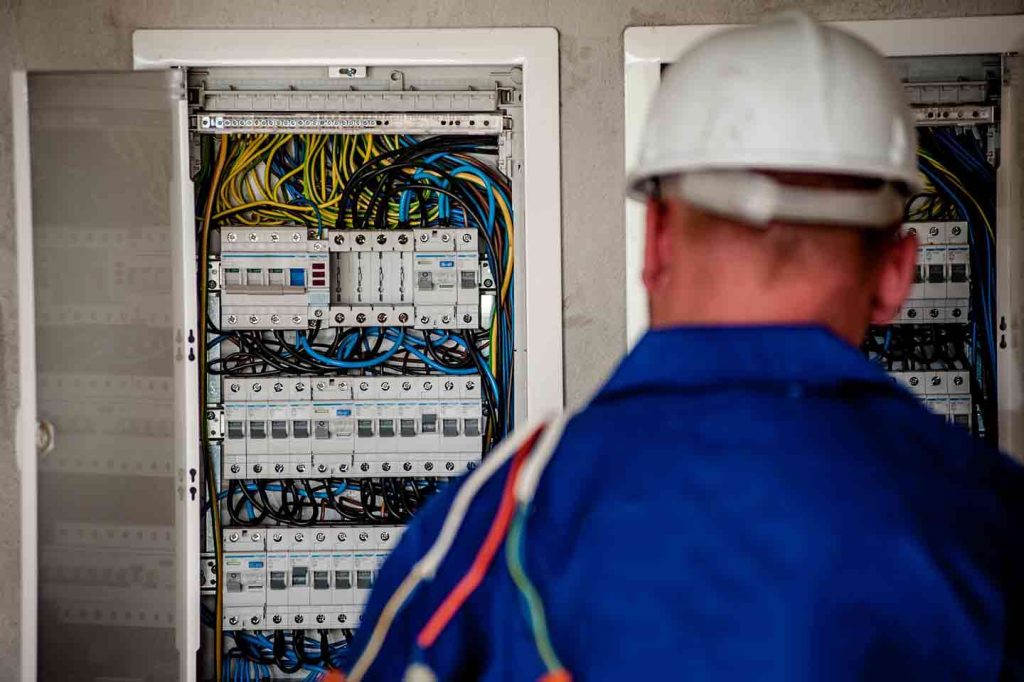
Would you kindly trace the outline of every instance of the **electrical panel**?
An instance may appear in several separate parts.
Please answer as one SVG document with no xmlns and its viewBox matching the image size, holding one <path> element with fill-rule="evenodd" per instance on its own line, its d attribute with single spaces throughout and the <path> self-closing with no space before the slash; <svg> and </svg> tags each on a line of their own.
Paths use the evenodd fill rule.
<svg viewBox="0 0 1024 682">
<path fill-rule="evenodd" d="M 907 301 L 889 327 L 871 327 L 864 345 L 865 351 L 929 408 L 994 445 L 998 443 L 997 347 L 1001 344 L 1002 329 L 996 318 L 996 171 L 1000 156 L 1000 104 L 1004 56 L 1000 55 L 903 57 L 890 60 L 902 80 L 913 111 L 918 134 L 918 159 L 925 189 L 908 200 L 903 232 L 915 236 L 918 246 L 914 277 Z"/>
<path fill-rule="evenodd" d="M 463 98 L 489 107 L 478 112 L 436 110 L 437 71 L 399 100 L 422 111 L 330 111 L 328 101 L 382 103 L 377 92 L 355 93 L 305 68 L 271 74 L 211 68 L 190 74 L 193 172 L 195 181 L 199 294 L 203 431 L 202 448 L 208 473 L 200 572 L 212 638 L 250 652 L 271 644 L 278 667 L 288 674 L 315 657 L 321 666 L 337 668 L 383 561 L 400 538 L 402 527 L 432 494 L 475 466 L 515 424 L 515 220 L 521 195 L 521 104 L 516 75 L 484 70 L 494 93 Z M 372 67 L 366 77 L 388 85 L 420 74 Z M 217 667 L 213 650 L 206 648 L 206 666 Z M 271 109 L 252 112 L 257 102 Z"/>
</svg>

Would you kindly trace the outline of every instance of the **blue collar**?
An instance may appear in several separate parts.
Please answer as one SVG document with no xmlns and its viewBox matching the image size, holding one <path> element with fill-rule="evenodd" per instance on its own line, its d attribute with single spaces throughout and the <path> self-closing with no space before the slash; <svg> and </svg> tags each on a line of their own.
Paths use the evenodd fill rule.
<svg viewBox="0 0 1024 682">
<path fill-rule="evenodd" d="M 617 393 L 646 389 L 680 388 L 685 389 L 729 385 L 801 385 L 809 387 L 832 388 L 848 383 L 893 386 L 893 382 L 884 371 L 866 359 L 860 351 L 824 328 L 815 326 L 693 327 L 688 326 L 649 331 L 622 362 L 598 395 L 598 399 Z"/>
</svg>

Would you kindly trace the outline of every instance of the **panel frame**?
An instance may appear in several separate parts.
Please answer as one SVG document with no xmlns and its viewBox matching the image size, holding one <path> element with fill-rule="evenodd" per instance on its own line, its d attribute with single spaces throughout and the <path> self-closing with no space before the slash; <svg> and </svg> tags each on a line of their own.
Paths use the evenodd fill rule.
<svg viewBox="0 0 1024 682">
<path fill-rule="evenodd" d="M 1021 238 L 1024 183 L 1019 166 L 1022 140 L 1013 117 L 1019 109 L 1014 99 L 1020 96 L 1008 73 L 1004 75 L 1001 103 L 1002 162 L 997 172 L 997 313 L 1001 321 L 1000 355 L 998 359 L 998 386 L 1000 447 L 1024 461 L 1024 276 L 1024 269 L 1015 266 L 1024 260 L 1024 242 Z M 889 57 L 1000 53 L 1013 54 L 1024 51 L 1024 15 L 953 18 L 881 20 L 826 22 L 861 37 Z M 698 42 L 734 24 L 628 27 L 624 33 L 624 63 L 625 163 L 627 171 L 635 165 L 648 109 L 660 84 L 662 68 Z M 628 198 L 625 202 L 626 335 L 628 348 L 633 346 L 647 329 L 647 297 L 641 279 L 644 245 L 644 204 Z"/>
</svg>

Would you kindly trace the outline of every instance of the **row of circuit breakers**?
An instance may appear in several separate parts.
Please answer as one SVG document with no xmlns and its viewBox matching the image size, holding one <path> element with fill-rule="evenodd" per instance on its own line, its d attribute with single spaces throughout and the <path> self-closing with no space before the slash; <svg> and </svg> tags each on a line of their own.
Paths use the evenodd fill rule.
<svg viewBox="0 0 1024 682">
<path fill-rule="evenodd" d="M 223 378 L 222 385 L 224 412 L 224 478 L 245 479 L 374 476 L 457 476 L 474 467 L 480 460 L 482 448 L 482 401 L 479 375 L 451 376 L 301 377 L 253 378 Z"/>
<path fill-rule="evenodd" d="M 904 231 L 917 235 L 919 243 L 914 280 L 907 300 L 894 323 L 966 323 L 969 309 L 970 275 L 970 255 L 967 222 L 950 221 L 946 222 L 918 222 L 904 224 Z"/>
<path fill-rule="evenodd" d="M 374 584 L 379 567 L 398 542 L 404 529 L 400 526 L 317 526 L 308 528 L 287 528 L 281 527 L 224 529 L 223 534 L 224 560 L 224 597 L 223 626 L 232 630 L 250 630 L 354 628 L 358 626 L 360 614 Z"/>
<path fill-rule="evenodd" d="M 481 319 L 481 295 L 493 290 L 494 281 L 480 257 L 477 230 L 464 228 L 378 230 L 328 230 L 325 238 L 302 227 L 232 227 L 222 229 L 220 275 L 222 315 L 221 325 L 224 330 L 268 329 L 296 330 L 318 325 L 340 327 L 406 326 L 422 329 L 463 329 L 487 327 L 490 321 Z"/>
</svg>

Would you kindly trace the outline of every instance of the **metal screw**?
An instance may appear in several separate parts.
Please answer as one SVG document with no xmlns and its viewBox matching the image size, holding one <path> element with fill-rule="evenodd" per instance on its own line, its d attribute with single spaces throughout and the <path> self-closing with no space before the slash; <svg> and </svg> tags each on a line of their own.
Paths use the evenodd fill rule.
<svg viewBox="0 0 1024 682">
<path fill-rule="evenodd" d="M 261 619 L 257 616 L 252 616 L 250 620 L 251 624 L 254 625 L 258 625 Z"/>
<path fill-rule="evenodd" d="M 412 467 L 411 463 L 406 461 L 403 465 L 403 469 L 408 472 L 409 471 L 411 471 Z"/>
<path fill-rule="evenodd" d="M 232 625 L 237 625 L 239 621 L 238 617 L 233 616 L 229 618 L 229 623 Z"/>
<path fill-rule="evenodd" d="M 249 318 L 250 323 L 256 325 L 254 324 L 258 324 L 259 320 L 259 316 L 255 315 L 251 315 Z"/>
<path fill-rule="evenodd" d="M 412 386 L 411 382 L 405 380 L 402 384 L 402 389 L 406 391 L 411 390 Z"/>
<path fill-rule="evenodd" d="M 340 324 L 344 322 L 345 318 L 344 314 L 340 313 L 339 313 L 335 315 L 335 321 Z"/>
<path fill-rule="evenodd" d="M 962 231 L 961 227 L 957 226 L 955 226 L 951 228 L 951 232 L 953 236 L 958 236 L 960 235 Z"/>
<path fill-rule="evenodd" d="M 390 538 L 390 533 L 386 531 L 382 531 L 380 535 L 381 542 L 382 541 L 388 541 Z"/>
<path fill-rule="evenodd" d="M 382 324 L 386 322 L 387 320 L 387 316 L 385 313 L 381 313 L 377 315 L 377 321 Z"/>
<path fill-rule="evenodd" d="M 446 234 L 442 234 L 441 236 L 441 240 L 444 244 L 445 243 L 449 242 L 451 238 L 450 235 Z"/>
<path fill-rule="evenodd" d="M 939 310 L 934 308 L 929 311 L 929 316 L 932 318 L 937 318 L 939 315 Z"/>
<path fill-rule="evenodd" d="M 942 379 L 941 378 L 937 376 L 933 376 L 930 381 L 931 385 L 933 386 L 937 386 L 941 385 L 942 381 Z"/>
<path fill-rule="evenodd" d="M 296 471 L 300 473 L 301 473 L 305 472 L 306 468 L 304 464 L 298 464 L 296 467 Z"/>
<path fill-rule="evenodd" d="M 377 236 L 376 240 L 379 245 L 383 245 L 387 243 L 387 238 L 385 234 L 381 234 Z"/>
<path fill-rule="evenodd" d="M 270 241 L 273 242 L 278 242 L 280 238 L 279 237 L 278 233 L 275 232 L 270 234 Z"/>
<path fill-rule="evenodd" d="M 275 465 L 275 472 L 279 473 L 283 473 L 284 469 L 284 465 L 279 463 Z"/>
<path fill-rule="evenodd" d="M 355 241 L 358 245 L 362 245 L 364 244 L 366 240 L 365 235 L 360 234 L 356 236 Z"/>
<path fill-rule="evenodd" d="M 236 383 L 234 383 L 229 386 L 229 390 L 234 393 L 236 393 L 240 391 L 240 385 Z"/>
<path fill-rule="evenodd" d="M 300 614 L 296 614 L 294 617 L 294 622 L 298 623 L 302 623 L 304 621 L 304 617 Z"/>
<path fill-rule="evenodd" d="M 420 317 L 420 323 L 424 325 L 429 324 L 430 320 L 429 316 L 424 315 Z"/>
<path fill-rule="evenodd" d="M 299 532 L 296 532 L 294 536 L 295 542 L 299 542 L 300 543 L 303 541 L 304 537 L 303 533 Z"/>
<path fill-rule="evenodd" d="M 262 388 L 262 384 L 256 383 L 254 383 L 251 388 L 252 392 L 257 393 L 261 392 Z"/>
<path fill-rule="evenodd" d="M 249 233 L 248 238 L 250 242 L 255 242 L 258 240 L 258 236 L 254 233 Z"/>
<path fill-rule="evenodd" d="M 337 534 L 337 538 L 339 542 L 345 542 L 347 538 L 346 534 L 344 532 L 340 532 Z"/>
<path fill-rule="evenodd" d="M 322 614 L 317 614 L 316 619 L 317 623 L 323 623 L 326 621 L 326 617 Z"/>
<path fill-rule="evenodd" d="M 489 279 L 485 279 L 483 282 L 483 287 L 486 288 L 492 288 L 494 285 L 493 280 Z"/>
<path fill-rule="evenodd" d="M 454 470 L 454 463 L 450 461 L 448 463 L 447 461 L 445 466 L 446 470 L 450 471 Z"/>
<path fill-rule="evenodd" d="M 322 318 L 324 313 L 323 314 L 323 310 L 318 309 L 313 311 L 315 312 L 313 313 L 315 318 Z"/>
<path fill-rule="evenodd" d="M 953 378 L 953 384 L 956 386 L 962 386 L 964 381 L 962 376 L 957 376 Z"/>
<path fill-rule="evenodd" d="M 294 232 L 296 233 L 292 233 L 291 239 L 293 242 L 297 242 L 301 241 L 302 237 L 300 233 Z"/>
<path fill-rule="evenodd" d="M 297 383 L 296 383 L 294 389 L 298 392 L 302 392 L 305 390 L 305 386 L 303 382 L 299 382 Z"/>
<path fill-rule="evenodd" d="M 229 536 L 229 541 L 232 542 L 237 542 L 239 539 L 239 535 L 236 533 L 231 533 Z"/>
<path fill-rule="evenodd" d="M 295 325 L 301 323 L 302 319 L 300 316 L 296 315 L 292 317 L 292 321 Z"/>
<path fill-rule="evenodd" d="M 390 463 L 386 462 L 382 464 L 382 470 L 386 472 L 390 472 L 391 467 Z"/>
<path fill-rule="evenodd" d="M 341 623 L 345 623 L 347 620 L 347 616 L 344 614 L 339 614 L 337 618 L 338 622 Z"/>
<path fill-rule="evenodd" d="M 237 236 L 235 232 L 230 232 L 226 234 L 227 241 L 231 242 L 235 242 L 237 240 Z"/>
<path fill-rule="evenodd" d="M 318 472 L 323 473 L 327 471 L 327 466 L 324 464 L 319 464 L 317 468 L 318 468 Z"/>
<path fill-rule="evenodd" d="M 408 321 L 409 317 L 407 313 L 403 313 L 399 314 L 398 319 L 400 323 L 404 324 Z"/>
<path fill-rule="evenodd" d="M 367 532 L 364 531 L 359 533 L 358 537 L 360 541 L 364 542 L 368 540 L 368 536 L 369 537 Z"/>
<path fill-rule="evenodd" d="M 279 624 L 283 621 L 280 615 L 274 615 L 272 619 L 275 624 Z"/>
<path fill-rule="evenodd" d="M 280 316 L 276 314 L 272 314 L 270 320 L 271 318 L 271 322 L 275 324 L 279 323 L 280 319 Z"/>
<path fill-rule="evenodd" d="M 428 391 L 432 389 L 432 382 L 428 381 L 425 381 L 423 385 L 423 389 Z"/>
<path fill-rule="evenodd" d="M 446 391 L 450 391 L 454 389 L 454 382 L 453 382 L 449 380 L 444 383 L 444 388 Z"/>
<path fill-rule="evenodd" d="M 253 541 L 258 542 L 261 538 L 261 534 L 257 532 L 256 532 L 254 533 L 253 533 L 251 537 L 252 537 Z"/>
<path fill-rule="evenodd" d="M 473 322 L 472 321 L 472 315 L 469 314 L 465 314 L 462 319 L 463 319 L 463 322 L 468 324 Z"/>
<path fill-rule="evenodd" d="M 911 227 L 907 229 L 907 234 L 910 235 L 916 235 L 918 231 L 915 227 Z"/>
<path fill-rule="evenodd" d="M 359 384 L 359 389 L 363 391 L 367 391 L 369 387 L 368 383 L 364 381 Z"/>
<path fill-rule="evenodd" d="M 382 391 L 386 391 L 390 390 L 390 383 L 386 381 L 381 383 L 380 387 Z"/>
<path fill-rule="evenodd" d="M 442 323 L 445 324 L 449 324 L 451 321 L 451 316 L 446 314 L 442 316 Z"/>
<path fill-rule="evenodd" d="M 409 240 L 407 235 L 403 234 L 402 234 L 397 237 L 399 244 L 403 245 L 407 244 Z"/>
<path fill-rule="evenodd" d="M 326 537 L 326 534 L 322 532 L 318 532 L 315 537 L 315 538 L 317 542 L 321 542 L 325 541 Z"/>
<path fill-rule="evenodd" d="M 232 473 L 239 473 L 240 471 L 240 466 L 237 464 L 233 464 L 230 469 Z"/>
<path fill-rule="evenodd" d="M 228 323 L 231 324 L 235 324 L 237 321 L 237 317 L 234 315 L 229 315 L 228 318 Z"/>
<path fill-rule="evenodd" d="M 323 243 L 319 241 L 315 241 L 317 242 L 314 242 L 312 247 L 314 251 L 319 251 L 323 250 Z"/>
<path fill-rule="evenodd" d="M 907 317 L 912 319 L 917 317 L 917 312 L 915 309 L 911 309 L 907 311 Z"/>
<path fill-rule="evenodd" d="M 280 533 L 275 533 L 273 536 L 273 541 L 276 542 L 281 542 L 283 539 L 283 535 Z"/>
<path fill-rule="evenodd" d="M 273 387 L 274 392 L 282 392 L 283 390 L 283 384 L 279 382 L 276 382 Z"/>
<path fill-rule="evenodd" d="M 916 377 L 910 377 L 908 381 L 909 385 L 913 386 L 917 386 L 919 383 L 919 379 Z"/>
<path fill-rule="evenodd" d="M 366 319 L 366 315 L 362 313 L 358 313 L 360 314 L 357 314 L 356 319 L 357 323 L 361 323 L 359 324 L 365 323 Z"/>
<path fill-rule="evenodd" d="M 429 462 L 428 462 L 424 464 L 424 469 L 429 472 L 433 470 L 433 463 Z"/>
<path fill-rule="evenodd" d="M 349 468 L 349 466 L 348 465 L 343 463 L 338 466 L 340 472 L 347 472 Z"/>
<path fill-rule="evenodd" d="M 215 289 L 217 288 L 217 284 L 216 280 L 210 279 L 212 280 L 208 280 L 207 285 L 208 285 L 208 289 Z"/>
<path fill-rule="evenodd" d="M 253 466 L 253 471 L 256 473 L 261 473 L 263 468 L 262 469 L 262 465 L 257 464 Z"/>
<path fill-rule="evenodd" d="M 419 237 L 420 241 L 426 243 L 429 239 L 429 235 L 426 233 L 421 233 Z"/>
<path fill-rule="evenodd" d="M 334 236 L 334 243 L 340 245 L 344 242 L 344 239 L 343 235 L 339 234 Z"/>
<path fill-rule="evenodd" d="M 955 318 L 959 318 L 962 314 L 962 312 L 960 308 L 955 308 L 954 310 L 953 308 L 951 315 Z"/>
<path fill-rule="evenodd" d="M 939 232 L 939 228 L 936 226 L 932 226 L 929 230 L 929 235 L 933 237 L 938 236 Z"/>
<path fill-rule="evenodd" d="M 477 467 L 477 463 L 475 462 L 468 462 L 467 465 L 467 470 L 471 471 L 475 469 Z"/>
<path fill-rule="evenodd" d="M 467 380 L 465 384 L 465 388 L 468 390 L 473 390 L 475 387 L 475 382 L 471 380 Z"/>
<path fill-rule="evenodd" d="M 366 463 L 362 463 L 360 466 L 360 470 L 366 473 L 369 469 L 369 465 Z"/>
</svg>

